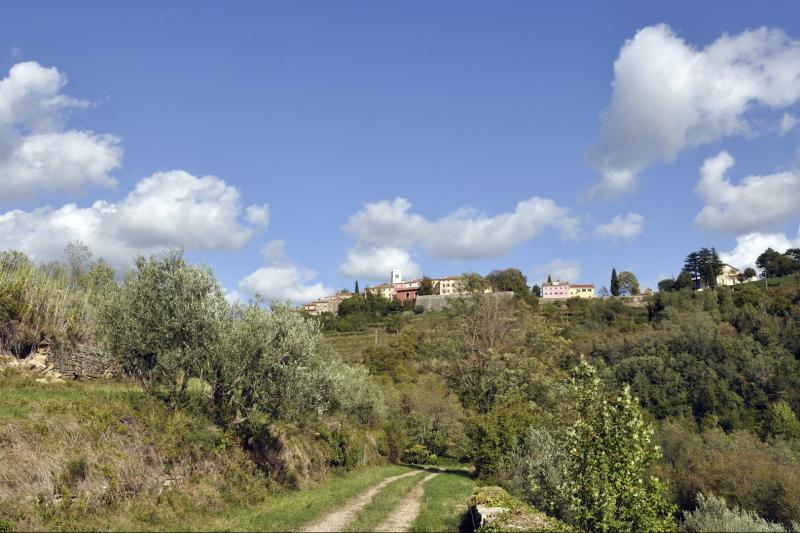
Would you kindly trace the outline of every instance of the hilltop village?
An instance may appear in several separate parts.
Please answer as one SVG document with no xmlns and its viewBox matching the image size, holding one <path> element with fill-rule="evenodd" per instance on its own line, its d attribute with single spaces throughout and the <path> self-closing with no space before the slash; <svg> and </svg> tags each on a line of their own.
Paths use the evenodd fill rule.
<svg viewBox="0 0 800 533">
<path fill-rule="evenodd" d="M 440 310 L 446 305 L 447 299 L 465 294 L 465 275 L 458 275 L 432 278 L 426 277 L 404 280 L 400 269 L 391 270 L 388 283 L 365 287 L 365 292 L 408 307 L 418 307 L 424 310 Z M 560 280 L 551 280 L 548 275 L 548 281 L 533 286 L 532 294 L 546 301 L 561 301 L 573 298 L 587 298 L 608 297 L 610 293 L 605 287 L 598 293 L 593 283 L 577 283 Z M 303 305 L 301 309 L 315 317 L 324 313 L 337 313 L 341 302 L 355 295 L 350 290 L 340 290 L 334 294 L 328 295 Z M 722 263 L 716 278 L 716 286 L 730 286 L 758 279 L 756 275 L 747 275 L 735 267 Z M 483 288 L 483 292 L 488 293 L 513 295 L 513 292 L 506 290 L 496 291 L 490 285 Z M 628 296 L 644 296 L 652 293 L 651 288 L 640 292 L 637 285 L 636 289 L 629 292 Z M 699 279 L 693 281 L 694 289 L 703 290 Z"/>
</svg>

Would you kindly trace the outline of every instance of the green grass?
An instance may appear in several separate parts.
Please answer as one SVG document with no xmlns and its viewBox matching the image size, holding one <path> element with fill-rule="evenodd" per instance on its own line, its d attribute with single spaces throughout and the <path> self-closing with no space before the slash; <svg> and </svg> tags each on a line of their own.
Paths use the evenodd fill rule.
<svg viewBox="0 0 800 533">
<path fill-rule="evenodd" d="M 371 324 L 362 331 L 354 332 L 347 332 L 325 331 L 324 335 L 327 342 L 342 359 L 350 363 L 363 361 L 363 354 L 366 349 L 372 346 L 385 346 L 398 335 L 394 333 L 387 333 L 384 326 L 377 324 Z M 423 329 L 430 329 L 446 323 L 447 317 L 441 312 L 427 312 L 420 315 L 405 314 L 403 328 L 416 327 Z"/>
<path fill-rule="evenodd" d="M 475 483 L 466 473 L 462 474 L 458 473 L 443 473 L 426 482 L 422 505 L 420 513 L 412 527 L 412 531 L 422 532 L 459 531 L 465 514 L 468 510 L 469 500 L 474 490 Z"/>
<path fill-rule="evenodd" d="M 325 332 L 325 338 L 328 343 L 340 357 L 349 362 L 361 362 L 363 358 L 363 354 L 366 349 L 372 346 L 382 346 L 387 344 L 394 335 L 385 332 L 384 328 L 380 327 L 370 327 L 360 332 L 346 332 L 342 333 L 333 331 Z"/>
<path fill-rule="evenodd" d="M 362 511 L 358 516 L 356 520 L 345 529 L 348 531 L 370 531 L 383 522 L 394 510 L 412 489 L 428 474 L 421 470 L 420 473 L 409 477 L 397 480 L 391 483 L 378 493 L 366 507 Z"/>
<path fill-rule="evenodd" d="M 261 531 L 278 531 L 297 530 L 339 506 L 343 505 L 349 500 L 385 478 L 409 471 L 409 467 L 395 466 L 379 466 L 360 469 L 341 476 L 333 476 L 316 487 L 298 492 L 270 496 L 256 506 L 243 512 L 239 510 L 222 518 L 214 527 L 215 529 Z"/>
<path fill-rule="evenodd" d="M 246 456 L 226 433 L 190 410 L 173 410 L 143 392 L 136 384 L 115 382 L 72 382 L 44 385 L 11 371 L 0 372 L 0 449 L 4 450 L 4 461 L 0 462 L 0 479 L 9 492 L 0 496 L 0 518 L 18 530 L 234 530 L 269 531 L 297 529 L 341 505 L 384 478 L 410 471 L 404 466 L 367 466 L 342 475 L 331 474 L 316 487 L 296 492 L 275 489 L 275 484 L 258 472 Z M 69 490 L 68 505 L 33 505 L 39 492 L 49 501 L 54 490 Z M 173 488 L 161 489 L 165 476 L 179 480 Z"/>
<path fill-rule="evenodd" d="M 761 289 L 777 287 L 786 284 L 791 284 L 800 282 L 800 275 L 796 274 L 780 277 L 770 277 L 768 280 L 760 279 L 756 281 L 748 282 L 734 286 L 734 290 L 747 286 L 753 286 Z"/>
</svg>

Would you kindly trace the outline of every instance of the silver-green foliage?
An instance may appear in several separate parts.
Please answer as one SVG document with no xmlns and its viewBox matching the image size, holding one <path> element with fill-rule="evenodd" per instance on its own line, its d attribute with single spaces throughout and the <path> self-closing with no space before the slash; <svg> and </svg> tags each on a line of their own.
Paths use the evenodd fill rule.
<svg viewBox="0 0 800 533">
<path fill-rule="evenodd" d="M 109 294 L 102 311 L 102 326 L 109 348 L 121 358 L 125 369 L 154 391 L 165 391 L 170 401 L 174 404 L 185 399 L 189 379 L 199 373 L 208 360 L 210 348 L 219 336 L 220 317 L 226 305 L 221 288 L 213 273 L 207 268 L 189 264 L 177 249 L 158 256 L 136 258 L 134 269 L 128 273 L 120 286 Z"/>
<path fill-rule="evenodd" d="M 564 467 L 566 456 L 563 446 L 555 436 L 546 429 L 530 427 L 521 442 L 509 456 L 501 469 L 501 473 L 505 481 L 504 485 L 514 493 L 520 494 L 536 508 L 556 516 L 564 516 L 566 512 L 566 503 L 562 495 L 561 488 L 564 484 Z"/>
<path fill-rule="evenodd" d="M 218 416 L 239 429 L 253 431 L 275 419 L 296 419 L 305 415 L 320 415 L 328 409 L 334 386 L 323 368 L 323 339 L 318 323 L 284 306 L 277 305 L 268 310 L 263 308 L 257 300 L 247 305 L 237 304 L 230 308 L 219 341 L 215 345 L 210 378 L 213 388 L 213 402 Z"/>
<path fill-rule="evenodd" d="M 385 419 L 387 411 L 383 390 L 371 377 L 367 368 L 360 365 L 349 365 L 335 359 L 330 359 L 325 367 L 325 372 L 333 387 L 332 407 L 349 416 L 358 423 L 365 426 L 375 426 Z"/>
<path fill-rule="evenodd" d="M 562 488 L 567 502 L 570 523 L 583 530 L 602 531 L 662 531 L 675 529 L 672 514 L 674 506 L 670 504 L 666 488 L 656 477 L 647 475 L 651 464 L 659 458 L 659 451 L 650 444 L 653 429 L 645 422 L 627 386 L 618 397 L 609 397 L 601 391 L 600 382 L 593 367 L 582 361 L 575 370 L 573 380 L 578 418 L 567 432 L 565 444 L 567 457 L 563 471 L 564 484 Z"/>
<path fill-rule="evenodd" d="M 709 494 L 705 495 L 699 492 L 696 511 L 686 512 L 684 521 L 681 527 L 682 531 L 689 533 L 720 532 L 770 532 L 781 533 L 787 531 L 781 524 L 773 523 L 761 518 L 757 513 L 736 507 L 729 509 L 724 498 Z"/>
</svg>

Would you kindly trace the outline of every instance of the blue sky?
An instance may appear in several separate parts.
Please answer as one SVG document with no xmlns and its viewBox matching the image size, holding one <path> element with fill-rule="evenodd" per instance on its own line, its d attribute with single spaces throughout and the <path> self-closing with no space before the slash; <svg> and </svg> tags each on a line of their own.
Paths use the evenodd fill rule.
<svg viewBox="0 0 800 533">
<path fill-rule="evenodd" d="M 795 2 L 722 2 L 615 2 L 613 11 L 600 3 L 467 2 L 31 2 L 5 3 L 0 22 L 0 146 L 0 230 L 0 248 L 18 247 L 44 260 L 57 258 L 66 240 L 79 238 L 120 266 L 134 253 L 147 253 L 183 243 L 193 259 L 213 265 L 226 289 L 300 300 L 361 280 L 362 286 L 392 264 L 433 276 L 514 266 L 536 281 L 549 273 L 606 286 L 611 268 L 634 271 L 645 286 L 678 272 L 684 255 L 701 246 L 715 246 L 739 267 L 751 262 L 756 248 L 797 243 L 800 200 L 800 6 Z M 41 139 L 48 139 L 47 150 L 27 149 Z M 80 145 L 70 144 L 69 134 L 80 134 Z M 701 166 L 709 169 L 701 192 Z M 599 231 L 619 215 L 619 224 Z"/>
</svg>

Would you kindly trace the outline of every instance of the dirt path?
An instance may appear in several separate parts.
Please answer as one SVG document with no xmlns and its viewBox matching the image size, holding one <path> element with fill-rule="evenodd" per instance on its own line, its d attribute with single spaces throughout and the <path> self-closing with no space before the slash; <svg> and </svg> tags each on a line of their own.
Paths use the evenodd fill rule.
<svg viewBox="0 0 800 533">
<path fill-rule="evenodd" d="M 389 484 L 399 479 L 420 474 L 422 471 L 414 471 L 387 478 L 362 493 L 350 501 L 343 507 L 325 516 L 316 522 L 303 529 L 307 532 L 336 532 L 341 531 L 356 519 L 359 512 L 370 503 L 373 497 L 386 487 Z"/>
<path fill-rule="evenodd" d="M 418 483 L 406 497 L 395 509 L 389 517 L 374 530 L 377 532 L 404 532 L 409 530 L 416 519 L 421 509 L 421 505 L 424 494 L 424 484 L 439 473 L 433 473 L 425 477 L 422 482 Z"/>
</svg>

